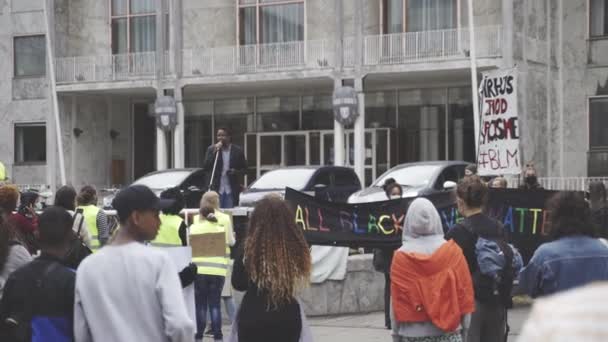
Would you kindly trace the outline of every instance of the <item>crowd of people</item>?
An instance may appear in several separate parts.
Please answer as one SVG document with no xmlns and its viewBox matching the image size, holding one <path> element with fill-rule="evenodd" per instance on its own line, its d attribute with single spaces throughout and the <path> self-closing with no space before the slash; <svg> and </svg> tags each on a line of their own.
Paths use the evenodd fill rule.
<svg viewBox="0 0 608 342">
<path fill-rule="evenodd" d="M 239 190 L 233 178 L 242 162 L 239 149 L 230 144 L 229 130 L 217 132 L 220 143 L 209 148 L 206 164 L 217 171 L 210 181 L 218 191 L 206 191 L 190 226 L 181 214 L 185 201 L 179 189 L 168 189 L 157 196 L 146 186 L 134 185 L 121 190 L 112 201 L 120 227 L 111 232 L 106 213 L 97 207 L 96 189 L 87 185 L 78 192 L 67 185 L 57 190 L 53 207 L 41 208 L 38 194 L 9 185 L 0 186 L 0 341 L 199 341 L 208 336 L 215 341 L 248 342 L 259 341 L 308 342 L 314 340 L 298 295 L 310 284 L 311 256 L 303 231 L 296 226 L 292 209 L 280 196 L 270 195 L 259 201 L 249 218 L 246 236 L 238 248 L 231 216 L 222 210 L 235 204 L 234 196 Z M 402 245 L 396 249 L 385 248 L 374 252 L 374 267 L 385 274 L 385 324 L 394 342 L 505 342 L 509 332 L 508 315 L 516 282 L 520 292 L 538 299 L 519 341 L 552 341 L 551 336 L 569 336 L 573 340 L 598 341 L 608 339 L 608 329 L 600 328 L 587 333 L 560 325 L 572 315 L 606 311 L 595 298 L 605 298 L 608 278 L 608 242 L 606 238 L 608 210 L 606 188 L 601 182 L 591 183 L 587 198 L 579 192 L 558 192 L 547 204 L 548 241 L 539 247 L 526 266 L 501 223 L 483 212 L 490 188 L 507 188 L 506 179 L 482 180 L 471 166 L 454 190 L 457 208 L 463 219 L 446 233 L 436 207 L 424 197 L 411 201 L 402 228 Z M 163 247 L 192 246 L 192 262 L 179 269 Z M 541 190 L 532 164 L 525 168 L 523 190 Z M 383 185 L 388 200 L 402 198 L 403 188 L 391 178 Z M 195 317 L 190 317 L 182 288 L 194 285 Z M 222 245 L 212 251 L 200 251 L 200 242 L 220 239 Z M 233 330 L 228 337 L 223 335 L 222 301 Z M 234 289 L 245 293 L 237 310 L 232 294 Z"/>
</svg>

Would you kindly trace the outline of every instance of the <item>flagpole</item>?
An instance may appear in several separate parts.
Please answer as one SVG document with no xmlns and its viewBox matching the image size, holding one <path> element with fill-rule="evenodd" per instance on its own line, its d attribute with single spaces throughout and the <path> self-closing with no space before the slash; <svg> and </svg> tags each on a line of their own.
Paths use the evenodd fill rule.
<svg viewBox="0 0 608 342">
<path fill-rule="evenodd" d="M 46 39 L 47 60 L 49 75 L 50 92 L 55 124 L 55 132 L 58 154 L 61 185 L 66 185 L 66 177 L 64 155 L 62 139 L 62 134 L 59 113 L 58 101 L 56 89 L 56 83 L 54 59 L 54 52 L 52 48 L 51 37 L 52 33 L 48 15 L 49 15 L 47 0 L 44 0 L 44 10 L 45 22 L 47 30 Z"/>
<path fill-rule="evenodd" d="M 476 56 L 476 45 L 474 29 L 474 21 L 473 0 L 468 0 L 468 26 L 469 30 L 470 58 L 471 80 L 474 123 L 474 127 L 476 155 L 478 154 L 479 147 L 480 125 L 480 116 L 478 86 Z"/>
</svg>

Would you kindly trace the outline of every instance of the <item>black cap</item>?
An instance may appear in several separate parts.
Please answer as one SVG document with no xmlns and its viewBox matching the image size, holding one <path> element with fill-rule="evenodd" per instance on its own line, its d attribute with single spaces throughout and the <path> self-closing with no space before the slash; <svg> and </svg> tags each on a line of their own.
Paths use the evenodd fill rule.
<svg viewBox="0 0 608 342">
<path fill-rule="evenodd" d="M 159 199 L 148 187 L 141 185 L 133 185 L 122 190 L 116 195 L 112 202 L 112 206 L 117 212 L 119 219 L 122 221 L 126 220 L 134 211 L 159 210 L 166 209 L 173 205 L 174 201 L 167 199 Z"/>
</svg>

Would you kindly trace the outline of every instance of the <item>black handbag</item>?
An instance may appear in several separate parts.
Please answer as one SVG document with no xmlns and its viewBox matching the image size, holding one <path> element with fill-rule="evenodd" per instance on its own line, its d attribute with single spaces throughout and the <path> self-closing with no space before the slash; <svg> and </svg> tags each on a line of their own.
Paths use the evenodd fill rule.
<svg viewBox="0 0 608 342">
<path fill-rule="evenodd" d="M 81 240 L 80 235 L 84 219 L 84 217 L 82 213 L 82 209 L 78 209 L 74 215 L 74 221 L 79 216 L 81 217 L 78 230 L 73 236 L 70 249 L 67 254 L 65 260 L 66 265 L 74 269 L 76 269 L 82 261 L 88 256 L 92 254 L 92 250 Z"/>
</svg>

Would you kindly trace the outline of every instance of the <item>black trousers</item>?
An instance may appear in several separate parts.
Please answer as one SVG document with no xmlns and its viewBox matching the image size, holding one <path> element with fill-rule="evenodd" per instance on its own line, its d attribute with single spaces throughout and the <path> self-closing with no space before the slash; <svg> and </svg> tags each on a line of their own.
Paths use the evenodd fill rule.
<svg viewBox="0 0 608 342">
<path fill-rule="evenodd" d="M 389 328 L 391 325 L 390 309 L 391 291 L 391 282 L 390 273 L 388 272 L 384 272 L 385 279 L 384 298 L 385 323 L 385 327 Z"/>
</svg>

